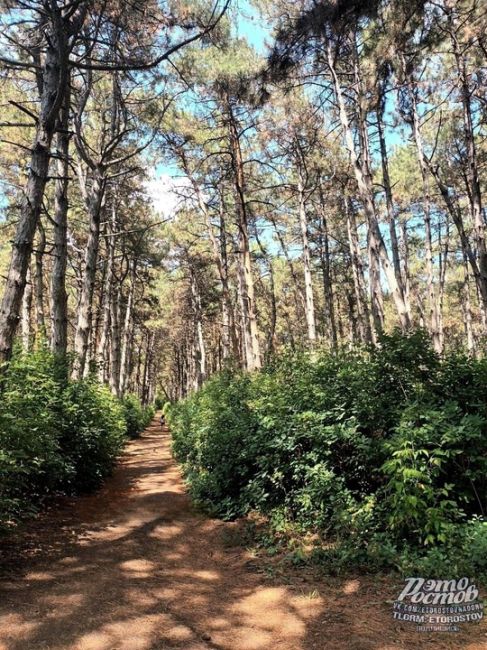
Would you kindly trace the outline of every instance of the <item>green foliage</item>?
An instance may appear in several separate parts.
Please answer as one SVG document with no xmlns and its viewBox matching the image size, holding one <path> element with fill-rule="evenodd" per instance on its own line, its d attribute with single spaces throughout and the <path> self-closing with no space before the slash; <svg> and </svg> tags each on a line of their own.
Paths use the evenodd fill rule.
<svg viewBox="0 0 487 650">
<path fill-rule="evenodd" d="M 122 400 L 124 415 L 126 423 L 126 433 L 131 438 L 137 438 L 150 422 L 154 415 L 154 409 L 150 406 L 143 406 L 137 396 L 132 394 L 127 394 Z"/>
<path fill-rule="evenodd" d="M 155 398 L 154 404 L 155 410 L 159 410 L 163 409 L 164 406 L 166 401 L 165 398 L 162 394 L 158 393 Z"/>
<path fill-rule="evenodd" d="M 484 441 L 487 430 L 487 420 L 479 414 L 462 414 L 460 407 L 455 402 L 447 402 L 441 408 L 414 404 L 404 410 L 394 436 L 385 446 L 391 456 L 382 467 L 389 479 L 386 495 L 386 505 L 390 508 L 389 523 L 392 529 L 405 536 L 416 536 L 425 543 L 446 542 L 452 531 L 452 524 L 462 519 L 464 515 L 461 502 L 473 509 L 482 508 L 476 488 L 484 484 L 487 467 L 487 449 Z M 457 480 L 465 463 L 471 481 Z"/>
<path fill-rule="evenodd" d="M 170 423 L 174 432 L 173 450 L 177 458 L 185 463 L 185 470 L 193 496 L 208 506 L 216 513 L 227 518 L 235 516 L 245 511 L 248 497 L 241 496 L 242 490 L 248 485 L 254 473 L 254 446 L 252 442 L 253 419 L 247 403 L 250 387 L 250 377 L 240 374 L 234 375 L 227 371 L 209 380 L 205 385 L 205 389 L 186 402 L 182 402 L 173 406 L 168 413 Z"/>
<path fill-rule="evenodd" d="M 47 493 L 56 489 L 70 473 L 69 463 L 63 457 L 60 442 L 61 432 L 58 427 L 58 416 L 62 407 L 62 387 L 57 378 L 56 360 L 43 349 L 28 355 L 19 353 L 15 354 L 3 379 L 0 406 L 0 513 L 4 513 L 5 518 L 18 516 L 24 505 L 23 495 L 29 494 L 32 502 L 25 504 L 29 507 Z"/>
<path fill-rule="evenodd" d="M 73 492 L 89 491 L 97 487 L 110 472 L 114 462 L 122 447 L 126 428 L 123 407 L 111 393 L 108 388 L 91 380 L 84 380 L 68 385 L 63 394 L 62 428 L 63 434 L 61 438 L 62 448 L 68 456 L 72 469 L 72 474 L 69 479 L 69 486 Z"/>
<path fill-rule="evenodd" d="M 434 557 L 443 554 L 443 564 L 468 562 L 469 553 L 459 553 L 460 544 L 468 543 L 474 549 L 479 571 L 485 571 L 480 555 L 485 549 L 485 527 L 477 517 L 487 510 L 487 397 L 485 393 L 487 362 L 453 354 L 440 360 L 421 331 L 405 337 L 396 333 L 382 338 L 378 347 L 350 352 L 285 355 L 251 377 L 227 371 L 209 380 L 199 392 L 170 408 L 175 455 L 181 463 L 194 498 L 214 513 L 230 519 L 254 509 L 268 514 L 276 532 L 285 530 L 288 525 L 302 532 L 310 532 L 327 539 L 327 550 L 320 555 L 337 566 L 391 566 L 403 570 L 416 566 L 431 567 Z"/>
<path fill-rule="evenodd" d="M 74 382 L 67 381 L 66 362 L 53 356 L 44 346 L 29 354 L 16 351 L 2 378 L 0 408 L 0 529 L 7 527 L 18 519 L 31 514 L 47 495 L 59 492 L 77 493 L 95 489 L 110 472 L 123 444 L 126 433 L 132 434 L 135 426 L 138 432 L 152 415 L 152 409 L 141 407 L 136 397 L 130 396 L 122 403 L 113 396 L 108 389 L 91 379 Z"/>
</svg>

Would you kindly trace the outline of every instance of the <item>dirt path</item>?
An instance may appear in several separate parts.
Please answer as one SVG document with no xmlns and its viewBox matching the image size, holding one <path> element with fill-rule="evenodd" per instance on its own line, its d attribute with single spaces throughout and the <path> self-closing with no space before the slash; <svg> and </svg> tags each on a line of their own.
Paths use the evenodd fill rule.
<svg viewBox="0 0 487 650">
<path fill-rule="evenodd" d="M 392 621 L 390 602 L 401 586 L 396 580 L 371 578 L 317 579 L 300 571 L 276 575 L 264 561 L 252 557 L 244 548 L 228 544 L 237 526 L 209 519 L 193 510 L 170 452 L 169 436 L 154 423 L 139 440 L 131 442 L 114 476 L 99 493 L 62 504 L 25 529 L 3 549 L 3 563 L 10 562 L 0 586 L 0 650 L 311 650 L 367 650 L 461 648 L 472 650 L 487 647 L 486 626 L 473 626 L 458 635 L 422 635 Z"/>
</svg>

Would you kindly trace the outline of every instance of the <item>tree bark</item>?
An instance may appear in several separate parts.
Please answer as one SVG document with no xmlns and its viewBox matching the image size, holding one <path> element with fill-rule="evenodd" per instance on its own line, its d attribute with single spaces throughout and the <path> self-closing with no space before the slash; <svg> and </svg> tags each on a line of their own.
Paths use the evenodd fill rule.
<svg viewBox="0 0 487 650">
<path fill-rule="evenodd" d="M 109 340 L 111 307 L 113 284 L 114 244 L 114 239 L 110 236 L 106 236 L 106 252 L 105 271 L 103 285 L 101 305 L 102 307 L 102 319 L 101 332 L 98 344 L 97 353 L 98 377 L 101 382 L 108 383 L 109 359 L 108 349 Z M 111 235 L 111 230 L 109 224 L 107 224 L 107 235 Z"/>
<path fill-rule="evenodd" d="M 252 274 L 248 227 L 248 214 L 245 196 L 245 180 L 243 162 L 236 120 L 228 97 L 226 103 L 226 108 L 230 145 L 232 156 L 233 179 L 235 187 L 239 249 L 238 253 L 239 261 L 239 279 L 245 359 L 247 369 L 251 371 L 261 367 L 261 357 L 257 323 L 254 287 Z"/>
<path fill-rule="evenodd" d="M 27 270 L 26 284 L 22 304 L 22 316 L 21 327 L 22 347 L 25 352 L 29 352 L 31 345 L 31 320 L 32 298 L 32 287 L 30 275 L 30 269 Z"/>
<path fill-rule="evenodd" d="M 320 187 L 321 215 L 320 252 L 320 257 L 323 281 L 323 286 L 325 310 L 325 321 L 328 325 L 329 329 L 329 336 L 332 349 L 335 350 L 338 348 L 338 342 L 335 313 L 333 294 L 333 282 L 331 272 L 331 265 L 329 236 L 328 223 L 325 210 L 325 204 L 321 184 Z"/>
<path fill-rule="evenodd" d="M 120 379 L 121 357 L 120 351 L 121 349 L 121 328 L 120 326 L 121 296 L 122 286 L 119 282 L 111 293 L 110 316 L 110 364 L 109 383 L 112 393 L 118 397 L 120 394 Z"/>
<path fill-rule="evenodd" d="M 375 209 L 372 177 L 369 169 L 362 167 L 363 161 L 367 158 L 365 149 L 362 152 L 361 161 L 357 155 L 352 131 L 347 113 L 343 92 L 335 66 L 331 43 L 327 41 L 327 61 L 331 76 L 335 97 L 339 111 L 339 116 L 347 149 L 349 153 L 360 196 L 372 236 L 372 240 L 379 256 L 392 296 L 402 329 L 406 330 L 410 328 L 411 324 L 401 288 L 398 283 L 381 233 Z M 363 125 L 363 131 L 367 127 Z"/>
<path fill-rule="evenodd" d="M 298 183 L 297 188 L 298 192 L 299 218 L 301 234 L 303 257 L 303 264 L 305 295 L 305 312 L 307 327 L 307 333 L 308 341 L 312 347 L 316 341 L 316 329 L 314 303 L 311 268 L 311 259 L 309 247 L 308 224 L 306 209 L 304 183 L 302 172 L 299 168 L 298 173 Z"/>
<path fill-rule="evenodd" d="M 472 310 L 470 296 L 469 272 L 467 259 L 464 254 L 463 259 L 464 278 L 461 287 L 460 296 L 463 314 L 463 319 L 468 351 L 474 356 L 476 351 L 474 332 L 473 334 L 473 325 Z"/>
<path fill-rule="evenodd" d="M 64 356 L 67 350 L 67 338 L 68 316 L 67 312 L 68 302 L 66 286 L 67 250 L 68 181 L 69 167 L 69 145 L 70 139 L 69 126 L 70 94 L 68 79 L 67 90 L 58 125 L 58 130 L 56 136 L 56 148 L 57 160 L 56 165 L 58 178 L 56 179 L 55 192 L 54 219 L 53 218 L 54 233 L 53 264 L 51 282 L 51 349 L 54 354 Z"/>
<path fill-rule="evenodd" d="M 45 231 L 41 220 L 39 218 L 38 227 L 38 239 L 35 252 L 35 274 L 34 278 L 36 314 L 36 334 L 41 339 L 46 336 L 46 331 L 44 305 L 44 277 L 43 261 L 46 245 L 46 240 Z"/>
<path fill-rule="evenodd" d="M 362 259 L 358 240 L 356 219 L 354 209 L 347 197 L 343 198 L 343 205 L 347 220 L 347 225 L 348 239 L 351 262 L 352 274 L 355 297 L 355 303 L 357 310 L 360 339 L 362 342 L 371 343 L 373 340 L 369 311 L 367 302 Z"/>
<path fill-rule="evenodd" d="M 136 271 L 137 263 L 134 259 L 131 264 L 130 283 L 128 294 L 123 327 L 122 341 L 120 363 L 120 372 L 119 393 L 122 397 L 125 392 L 129 366 L 131 329 L 132 317 L 135 289 L 136 279 Z"/>
<path fill-rule="evenodd" d="M 467 175 L 469 182 L 467 189 L 475 242 L 478 256 L 478 267 L 482 285 L 487 285 L 487 260 L 486 225 L 482 209 L 482 197 L 480 184 L 476 145 L 472 114 L 471 92 L 465 54 L 461 49 L 456 34 L 456 28 L 451 11 L 448 7 L 447 11 L 451 27 L 450 32 L 457 71 L 460 83 L 463 117 L 464 137 L 467 155 Z M 483 310 L 487 315 L 487 299 L 482 292 L 483 304 Z"/>
<path fill-rule="evenodd" d="M 190 267 L 190 278 L 193 318 L 193 362 L 194 366 L 193 389 L 198 390 L 202 385 L 206 377 L 206 353 L 203 332 L 202 315 L 201 300 L 201 296 L 194 269 Z"/>
<path fill-rule="evenodd" d="M 75 359 L 73 371 L 73 379 L 80 379 L 84 373 L 88 350 L 93 305 L 93 301 L 99 246 L 101 209 L 105 186 L 105 180 L 96 174 L 93 180 L 92 186 L 89 196 L 83 177 L 81 181 L 84 188 L 85 200 L 90 219 L 90 229 L 86 249 L 84 268 L 84 275 L 79 303 L 74 345 Z"/>
<path fill-rule="evenodd" d="M 371 310 L 374 327 L 374 342 L 376 339 L 375 334 L 380 334 L 384 328 L 384 312 L 383 297 L 380 273 L 379 244 L 377 240 L 375 230 L 369 228 L 367 235 L 367 245 L 369 268 L 369 290 L 371 305 Z"/>
<path fill-rule="evenodd" d="M 28 168 L 28 178 L 23 197 L 20 215 L 15 234 L 8 273 L 0 309 L 0 361 L 7 361 L 11 356 L 13 341 L 18 321 L 35 232 L 39 221 L 48 175 L 51 152 L 51 145 L 55 131 L 58 114 L 65 97 L 68 80 L 68 35 L 65 27 L 52 17 L 46 28 L 47 46 L 42 74 L 42 84 L 40 100 L 40 110 Z"/>
<path fill-rule="evenodd" d="M 437 296 L 434 284 L 433 265 L 433 252 L 431 218 L 431 200 L 429 186 L 429 171 L 425 153 L 416 96 L 417 92 L 416 84 L 410 73 L 407 77 L 407 88 L 410 107 L 410 119 L 422 181 L 423 202 L 422 202 L 425 233 L 425 263 L 428 304 L 429 311 L 428 326 L 435 350 L 441 354 L 442 348 L 439 331 L 439 320 Z M 406 65 L 403 58 L 403 66 L 406 71 Z"/>
</svg>

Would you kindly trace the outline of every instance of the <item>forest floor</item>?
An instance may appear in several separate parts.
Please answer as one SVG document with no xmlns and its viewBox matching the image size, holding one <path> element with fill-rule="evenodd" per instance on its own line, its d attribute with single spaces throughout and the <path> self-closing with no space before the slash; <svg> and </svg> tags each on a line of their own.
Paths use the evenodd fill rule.
<svg viewBox="0 0 487 650">
<path fill-rule="evenodd" d="M 413 624 L 400 624 L 392 620 L 392 602 L 403 586 L 399 578 L 366 576 L 322 577 L 302 569 L 277 570 L 275 562 L 255 556 L 240 543 L 240 524 L 216 521 L 194 510 L 188 497 L 177 466 L 170 455 L 170 436 L 154 421 L 140 439 L 129 443 L 113 477 L 94 495 L 62 501 L 20 529 L 2 544 L 0 560 L 0 650 L 315 650 L 469 649 L 487 648 L 487 627 L 468 623 L 460 633 L 425 634 L 416 632 Z"/>
</svg>

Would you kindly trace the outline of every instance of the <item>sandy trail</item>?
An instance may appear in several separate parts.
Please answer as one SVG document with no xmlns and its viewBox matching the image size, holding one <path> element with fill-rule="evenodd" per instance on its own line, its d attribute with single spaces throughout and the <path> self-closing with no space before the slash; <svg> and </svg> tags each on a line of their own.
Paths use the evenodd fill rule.
<svg viewBox="0 0 487 650">
<path fill-rule="evenodd" d="M 98 494 L 64 502 L 18 532 L 3 548 L 3 577 L 0 583 L 0 650 L 312 650 L 368 650 L 464 648 L 470 650 L 487 648 L 486 626 L 472 626 L 457 635 L 422 635 L 392 620 L 390 600 L 398 593 L 401 583 L 388 578 L 359 577 L 318 579 L 302 571 L 277 572 L 239 546 L 229 545 L 228 541 L 238 529 L 235 524 L 214 521 L 195 511 L 185 492 L 179 471 L 171 456 L 169 434 L 153 422 L 140 439 L 130 443 L 113 477 Z"/>
</svg>

